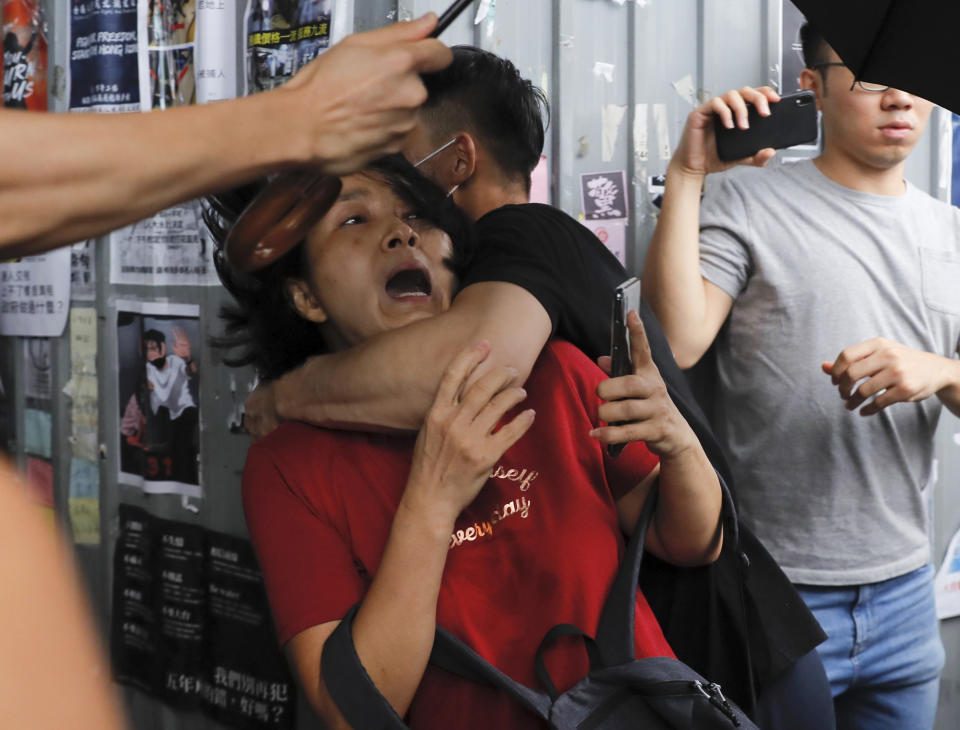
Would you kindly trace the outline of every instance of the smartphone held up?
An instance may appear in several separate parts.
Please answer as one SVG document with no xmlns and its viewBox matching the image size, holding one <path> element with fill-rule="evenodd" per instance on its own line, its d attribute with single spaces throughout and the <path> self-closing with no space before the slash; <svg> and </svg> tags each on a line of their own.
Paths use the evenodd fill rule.
<svg viewBox="0 0 960 730">
<path fill-rule="evenodd" d="M 632 373 L 633 369 L 631 354 L 630 334 L 626 324 L 627 315 L 631 310 L 639 312 L 640 308 L 641 282 L 635 276 L 620 284 L 615 290 L 611 323 L 611 339 L 610 352 L 611 360 L 610 377 L 618 377 Z M 621 443 L 607 445 L 609 455 L 614 457 L 618 456 L 626 444 Z"/>
<path fill-rule="evenodd" d="M 815 141 L 818 133 L 815 95 L 809 90 L 781 97 L 781 101 L 770 103 L 770 116 L 762 116 L 752 104 L 747 103 L 749 128 L 745 129 L 725 127 L 719 116 L 713 116 L 718 158 L 724 161 L 734 161 L 749 157 L 766 148 L 780 149 Z"/>
</svg>

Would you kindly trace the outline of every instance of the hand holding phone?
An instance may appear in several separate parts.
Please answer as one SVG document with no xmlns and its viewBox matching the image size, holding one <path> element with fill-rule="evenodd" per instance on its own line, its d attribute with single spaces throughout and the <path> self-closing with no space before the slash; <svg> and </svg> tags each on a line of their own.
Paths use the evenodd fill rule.
<svg viewBox="0 0 960 730">
<path fill-rule="evenodd" d="M 627 313 L 632 310 L 640 312 L 641 281 L 633 276 L 615 289 L 611 325 L 611 343 L 610 348 L 611 364 L 610 377 L 614 378 L 633 373 L 631 354 L 630 334 L 626 324 Z M 608 444 L 608 454 L 616 458 L 626 445 L 626 443 Z"/>
<path fill-rule="evenodd" d="M 765 148 L 778 149 L 816 141 L 818 132 L 815 96 L 812 91 L 804 91 L 782 97 L 779 102 L 770 102 L 770 116 L 762 116 L 753 104 L 747 103 L 749 128 L 726 128 L 718 115 L 713 116 L 718 158 L 723 161 L 730 162 L 750 157 Z"/>
</svg>

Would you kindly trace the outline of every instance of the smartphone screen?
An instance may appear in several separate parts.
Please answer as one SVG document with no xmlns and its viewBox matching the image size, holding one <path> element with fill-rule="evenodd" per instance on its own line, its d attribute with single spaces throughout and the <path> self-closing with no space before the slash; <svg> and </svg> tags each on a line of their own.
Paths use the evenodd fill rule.
<svg viewBox="0 0 960 730">
<path fill-rule="evenodd" d="M 615 289 L 611 326 L 611 378 L 633 373 L 630 345 L 630 335 L 626 325 L 626 318 L 629 311 L 633 310 L 639 313 L 640 305 L 641 281 L 634 277 L 622 283 Z M 614 457 L 618 456 L 626 444 L 608 444 L 607 449 L 610 456 Z"/>
</svg>

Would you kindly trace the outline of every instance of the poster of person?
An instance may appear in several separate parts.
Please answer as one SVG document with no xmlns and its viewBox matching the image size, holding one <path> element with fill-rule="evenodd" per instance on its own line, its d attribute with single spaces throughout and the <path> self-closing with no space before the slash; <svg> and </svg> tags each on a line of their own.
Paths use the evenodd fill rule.
<svg viewBox="0 0 960 730">
<path fill-rule="evenodd" d="M 331 0 L 250 0 L 246 21 L 247 53 L 247 94 L 271 89 L 281 85 L 330 45 Z"/>
<path fill-rule="evenodd" d="M 137 111 L 141 108 L 140 79 L 140 48 L 138 42 L 138 11 L 136 2 L 106 3 L 91 0 L 72 0 L 70 8 L 69 45 L 69 73 L 67 79 L 69 105 L 70 111 L 121 112 Z"/>
<path fill-rule="evenodd" d="M 198 498 L 202 496 L 199 477 L 199 378 L 202 339 L 198 306 L 155 302 L 117 301 L 118 394 L 120 425 L 118 437 L 120 450 L 119 481 L 151 493 L 175 493 Z"/>
</svg>

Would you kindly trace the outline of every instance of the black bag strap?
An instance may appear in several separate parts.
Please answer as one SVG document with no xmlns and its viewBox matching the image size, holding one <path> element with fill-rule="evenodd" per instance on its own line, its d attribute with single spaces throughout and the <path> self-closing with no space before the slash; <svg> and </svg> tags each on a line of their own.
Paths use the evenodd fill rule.
<svg viewBox="0 0 960 730">
<path fill-rule="evenodd" d="M 352 627 L 359 603 L 351 608 L 325 642 L 321 659 L 321 671 L 326 688 L 350 726 L 367 730 L 406 730 L 407 726 L 375 685 L 363 666 L 356 652 L 352 637 Z"/>
<path fill-rule="evenodd" d="M 352 626 L 360 604 L 355 604 L 347 613 L 325 642 L 321 659 L 321 671 L 326 688 L 346 720 L 352 727 L 367 730 L 408 730 L 407 726 L 375 685 L 363 666 L 353 643 Z M 430 662 L 471 680 L 492 685 L 501 689 L 545 721 L 548 717 L 552 701 L 548 695 L 522 685 L 500 671 L 463 642 L 438 625 Z"/>
<path fill-rule="evenodd" d="M 604 666 L 614 666 L 635 660 L 635 609 L 639 575 L 647 532 L 658 501 L 659 489 L 659 479 L 651 486 L 612 587 L 604 605 L 599 624 L 596 640 Z M 721 512 L 724 528 L 724 540 L 730 540 L 735 547 L 739 542 L 739 527 L 731 495 L 722 476 L 717 472 L 722 498 Z"/>
<path fill-rule="evenodd" d="M 551 628 L 544 637 L 536 651 L 535 660 L 535 668 L 538 679 L 554 702 L 560 695 L 545 665 L 544 655 L 545 649 L 558 638 L 566 636 L 575 636 L 583 639 L 589 657 L 591 670 L 599 669 L 603 667 L 601 655 L 594 639 L 579 628 L 571 624 L 558 624 Z"/>
</svg>

